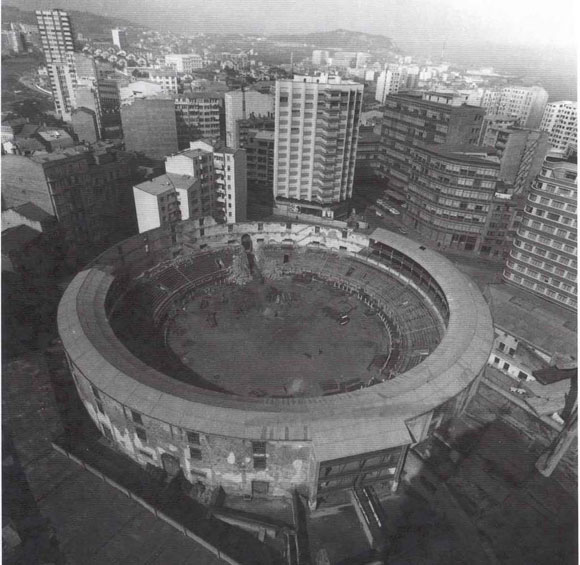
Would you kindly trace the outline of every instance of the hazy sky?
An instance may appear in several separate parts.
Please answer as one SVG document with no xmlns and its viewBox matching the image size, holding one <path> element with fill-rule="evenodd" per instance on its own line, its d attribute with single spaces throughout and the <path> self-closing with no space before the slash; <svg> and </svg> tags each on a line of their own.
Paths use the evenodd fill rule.
<svg viewBox="0 0 580 565">
<path fill-rule="evenodd" d="M 24 9 L 58 7 L 90 11 L 98 14 L 123 17 L 154 27 L 166 28 L 181 33 L 206 31 L 219 32 L 295 33 L 315 31 L 324 31 L 340 28 L 387 35 L 403 46 L 423 41 L 476 42 L 485 40 L 497 43 L 567 47 L 576 44 L 575 24 L 579 14 L 576 0 L 437 0 L 104 0 L 7 0 Z"/>
</svg>

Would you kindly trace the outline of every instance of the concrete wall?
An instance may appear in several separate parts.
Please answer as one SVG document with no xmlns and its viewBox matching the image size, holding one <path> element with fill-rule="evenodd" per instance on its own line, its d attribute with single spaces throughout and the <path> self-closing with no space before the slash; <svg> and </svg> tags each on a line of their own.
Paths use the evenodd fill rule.
<svg viewBox="0 0 580 565">
<path fill-rule="evenodd" d="M 133 187 L 133 191 L 139 234 L 156 228 L 161 227 L 161 220 L 159 210 L 158 197 L 136 187 Z"/>
<path fill-rule="evenodd" d="M 255 91 L 248 91 L 242 92 L 241 90 L 225 93 L 225 100 L 226 141 L 227 147 L 237 148 L 237 121 L 249 117 L 253 114 L 256 116 L 265 116 L 274 112 L 274 97 L 269 94 L 265 94 Z"/>
<path fill-rule="evenodd" d="M 101 432 L 107 436 L 109 430 L 117 448 L 143 465 L 150 464 L 163 468 L 161 455 L 168 454 L 176 458 L 186 478 L 194 483 L 199 481 L 208 486 L 222 486 L 226 492 L 237 494 L 251 494 L 253 480 L 269 482 L 269 496 L 290 496 L 294 488 L 301 487 L 305 494 L 309 494 L 308 486 L 315 478 L 315 463 L 310 441 L 266 441 L 266 470 L 254 469 L 252 442 L 244 439 L 199 433 L 199 444 L 190 446 L 200 451 L 202 457 L 191 459 L 187 431 L 197 431 L 182 429 L 142 414 L 142 427 L 133 421 L 131 411 L 122 404 L 100 392 L 97 401 L 89 381 L 73 368 L 73 373 L 79 394 L 87 411 Z M 136 428 L 145 430 L 146 442 L 138 437 Z"/>
<path fill-rule="evenodd" d="M 232 161 L 233 167 L 232 174 L 234 189 L 233 199 L 235 203 L 234 206 L 234 215 L 230 222 L 229 214 L 227 218 L 228 223 L 242 222 L 246 220 L 247 214 L 247 169 L 246 154 L 245 150 L 238 150 L 233 157 Z"/>
<path fill-rule="evenodd" d="M 127 150 L 141 152 L 150 157 L 161 159 L 168 155 L 177 152 L 178 148 L 174 100 L 154 99 L 146 99 L 144 100 L 135 100 L 132 104 L 121 107 L 121 114 L 122 126 L 124 134 L 125 146 Z"/>
</svg>

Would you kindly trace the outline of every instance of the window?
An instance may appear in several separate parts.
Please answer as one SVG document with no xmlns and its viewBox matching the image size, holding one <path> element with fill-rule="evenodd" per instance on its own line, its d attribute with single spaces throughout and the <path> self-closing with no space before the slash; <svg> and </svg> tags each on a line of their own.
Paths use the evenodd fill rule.
<svg viewBox="0 0 580 565">
<path fill-rule="evenodd" d="M 190 445 L 189 450 L 189 458 L 193 460 L 202 460 L 202 458 L 201 449 L 192 447 Z"/>
<path fill-rule="evenodd" d="M 266 442 L 259 441 L 261 442 L 252 442 L 253 458 L 254 469 L 259 470 L 266 468 Z"/>
<path fill-rule="evenodd" d="M 501 342 L 498 345 L 498 349 L 503 352 L 504 350 L 505 352 L 505 344 Z"/>
<path fill-rule="evenodd" d="M 135 429 L 137 437 L 143 442 L 147 442 L 147 435 L 144 429 L 138 427 Z"/>
<path fill-rule="evenodd" d="M 143 424 L 142 418 L 141 414 L 132 410 L 131 409 L 131 414 L 133 422 L 137 424 L 142 426 Z"/>
<path fill-rule="evenodd" d="M 198 432 L 188 431 L 187 432 L 186 431 L 188 443 L 191 445 L 200 445 L 200 436 Z"/>
<path fill-rule="evenodd" d="M 510 369 L 510 364 L 508 363 L 504 363 L 503 368 L 503 369 L 507 371 L 508 370 Z"/>
<path fill-rule="evenodd" d="M 495 358 L 494 356 L 494 363 L 499 364 L 501 360 L 500 359 L 500 358 L 496 356 Z"/>
</svg>

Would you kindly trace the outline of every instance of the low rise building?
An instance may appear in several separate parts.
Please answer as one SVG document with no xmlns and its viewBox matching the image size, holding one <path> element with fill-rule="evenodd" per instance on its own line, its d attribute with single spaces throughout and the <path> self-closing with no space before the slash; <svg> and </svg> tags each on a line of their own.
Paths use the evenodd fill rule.
<svg viewBox="0 0 580 565">
<path fill-rule="evenodd" d="M 193 53 L 187 54 L 171 54 L 165 55 L 165 64 L 170 67 L 173 67 L 178 73 L 190 74 L 194 71 L 203 68 L 204 60 L 201 55 Z"/>
<path fill-rule="evenodd" d="M 179 90 L 179 83 L 177 75 L 175 71 L 157 70 L 151 70 L 149 73 L 149 79 L 156 84 L 160 85 L 163 93 L 170 94 L 177 94 Z"/>
<path fill-rule="evenodd" d="M 57 230 L 57 222 L 55 216 L 47 212 L 32 202 L 29 202 L 13 208 L 9 208 L 2 211 L 1 222 L 1 227 L 2 231 L 9 228 L 25 225 L 40 233 L 51 235 Z"/>
<path fill-rule="evenodd" d="M 71 136 L 66 130 L 60 129 L 45 129 L 37 132 L 36 137 L 48 152 L 52 152 L 74 146 L 75 142 Z"/>
<path fill-rule="evenodd" d="M 483 291 L 492 310 L 495 329 L 494 346 L 488 361 L 487 380 L 496 385 L 496 392 L 503 388 L 504 397 L 511 399 L 545 422 L 552 423 L 555 429 L 564 423 L 568 401 L 576 398 L 574 390 L 577 367 L 577 338 L 575 313 L 557 304 L 529 294 L 524 289 L 504 284 L 491 284 Z"/>
</svg>

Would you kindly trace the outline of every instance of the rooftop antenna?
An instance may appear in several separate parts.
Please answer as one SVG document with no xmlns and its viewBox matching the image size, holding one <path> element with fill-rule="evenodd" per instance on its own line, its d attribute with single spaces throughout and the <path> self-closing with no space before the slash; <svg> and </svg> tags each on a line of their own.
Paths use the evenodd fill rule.
<svg viewBox="0 0 580 565">
<path fill-rule="evenodd" d="M 446 50 L 447 37 L 446 37 L 443 43 L 443 44 L 440 57 L 440 63 L 443 63 L 444 61 L 445 50 Z"/>
</svg>

